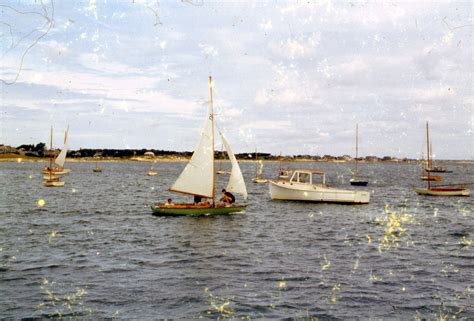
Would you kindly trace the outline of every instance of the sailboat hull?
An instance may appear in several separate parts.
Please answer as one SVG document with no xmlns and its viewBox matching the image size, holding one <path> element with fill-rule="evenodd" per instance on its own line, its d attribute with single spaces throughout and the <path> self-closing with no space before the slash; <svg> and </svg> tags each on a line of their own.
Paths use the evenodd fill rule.
<svg viewBox="0 0 474 321">
<path fill-rule="evenodd" d="M 156 176 L 158 173 L 159 172 L 153 171 L 148 171 L 147 174 L 149 176 Z"/>
<path fill-rule="evenodd" d="M 49 187 L 61 187 L 65 185 L 65 182 L 61 181 L 54 180 L 50 181 L 51 180 L 45 180 L 44 182 L 44 186 Z"/>
<path fill-rule="evenodd" d="M 67 174 L 72 170 L 68 169 L 53 169 L 52 172 L 55 175 L 62 175 Z M 42 171 L 43 174 L 49 174 L 50 169 L 44 168 Z"/>
<path fill-rule="evenodd" d="M 205 207 L 195 206 L 191 204 L 177 204 L 172 206 L 158 205 L 152 205 L 153 215 L 158 216 L 200 216 L 221 215 L 235 213 L 244 212 L 246 208 L 246 205 L 241 205 L 229 207 Z"/>
<path fill-rule="evenodd" d="M 251 180 L 255 183 L 267 183 L 268 181 L 268 179 L 260 178 L 254 178 Z"/>
<path fill-rule="evenodd" d="M 427 176 L 423 176 L 422 175 L 421 180 L 428 181 L 439 181 L 443 180 L 443 177 L 439 176 L 433 176 L 433 175 L 429 177 Z"/>
<path fill-rule="evenodd" d="M 424 188 L 416 188 L 415 190 L 419 195 L 438 196 L 469 196 L 470 194 L 470 190 L 465 188 L 430 188 L 432 189 Z"/>
</svg>

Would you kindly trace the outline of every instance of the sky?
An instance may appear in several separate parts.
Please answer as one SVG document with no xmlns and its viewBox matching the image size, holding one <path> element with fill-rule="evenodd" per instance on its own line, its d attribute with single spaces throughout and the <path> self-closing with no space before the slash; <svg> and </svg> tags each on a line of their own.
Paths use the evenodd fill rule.
<svg viewBox="0 0 474 321">
<path fill-rule="evenodd" d="M 69 148 L 140 148 L 184 151 L 195 149 L 206 116 L 209 93 L 208 76 L 213 76 L 215 118 L 217 129 L 224 132 L 236 153 L 257 151 L 288 155 L 355 155 L 355 126 L 359 124 L 359 156 L 367 155 L 418 158 L 425 149 L 425 123 L 429 122 L 434 157 L 440 159 L 474 159 L 473 66 L 473 4 L 469 1 L 221 1 L 191 0 L 174 1 L 106 0 L 75 1 L 69 0 L 0 0 L 0 74 L 1 94 L 0 143 L 15 146 L 26 143 L 48 142 L 50 125 L 54 128 L 55 145 L 60 145 L 65 128 L 70 125 Z"/>
</svg>

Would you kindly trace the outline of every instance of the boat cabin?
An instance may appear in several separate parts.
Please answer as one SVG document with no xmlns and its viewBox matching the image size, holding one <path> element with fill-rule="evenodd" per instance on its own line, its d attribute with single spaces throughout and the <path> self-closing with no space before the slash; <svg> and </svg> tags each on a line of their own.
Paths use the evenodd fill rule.
<svg viewBox="0 0 474 321">
<path fill-rule="evenodd" d="M 321 171 L 317 170 L 306 169 L 303 169 L 299 170 L 295 170 L 292 175 L 290 179 L 290 183 L 300 183 L 313 184 L 313 175 L 318 175 L 322 176 L 322 184 L 325 185 L 325 173 Z"/>
</svg>

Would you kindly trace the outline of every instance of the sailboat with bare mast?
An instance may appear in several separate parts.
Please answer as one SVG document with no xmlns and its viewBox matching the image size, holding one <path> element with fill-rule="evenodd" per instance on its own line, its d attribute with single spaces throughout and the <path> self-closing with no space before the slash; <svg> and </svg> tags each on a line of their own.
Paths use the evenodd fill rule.
<svg viewBox="0 0 474 321">
<path fill-rule="evenodd" d="M 255 167 L 256 165 L 255 172 L 255 177 L 251 180 L 255 183 L 264 183 L 268 182 L 268 179 L 263 178 L 263 164 L 262 160 L 258 160 L 258 156 L 257 149 L 255 151 Z"/>
<path fill-rule="evenodd" d="M 421 195 L 436 196 L 470 196 L 470 190 L 466 188 L 462 187 L 450 187 L 456 185 L 462 185 L 462 183 L 458 184 L 450 184 L 431 186 L 431 171 L 427 171 L 427 188 L 415 188 L 416 193 Z M 430 146 L 429 131 L 429 126 L 427 121 L 426 126 L 426 138 L 427 146 L 428 164 L 430 164 L 431 150 Z"/>
<path fill-rule="evenodd" d="M 230 172 L 226 170 L 223 169 L 222 163 L 222 158 L 224 147 L 222 143 L 221 150 L 221 151 L 219 159 L 219 168 L 216 173 L 220 175 L 230 175 Z"/>
<path fill-rule="evenodd" d="M 200 136 L 200 140 L 189 162 L 173 185 L 169 190 L 173 192 L 191 195 L 198 199 L 209 199 L 210 201 L 191 203 L 174 204 L 171 199 L 166 203 L 158 203 L 151 206 L 154 215 L 163 216 L 192 216 L 209 215 L 226 214 L 245 211 L 246 204 L 239 205 L 233 204 L 216 204 L 216 177 L 214 153 L 214 116 L 213 109 L 212 78 L 209 76 L 210 98 L 208 112 L 203 129 Z M 246 186 L 239 165 L 229 144 L 221 132 L 221 139 L 230 159 L 232 167 L 226 190 L 237 194 L 241 194 L 246 201 L 247 195 Z"/>
<path fill-rule="evenodd" d="M 355 166 L 355 170 L 353 178 L 350 180 L 350 184 L 354 186 L 366 186 L 368 185 L 368 181 L 365 179 L 358 177 L 358 133 L 358 124 L 356 124 L 356 147 Z"/>
</svg>

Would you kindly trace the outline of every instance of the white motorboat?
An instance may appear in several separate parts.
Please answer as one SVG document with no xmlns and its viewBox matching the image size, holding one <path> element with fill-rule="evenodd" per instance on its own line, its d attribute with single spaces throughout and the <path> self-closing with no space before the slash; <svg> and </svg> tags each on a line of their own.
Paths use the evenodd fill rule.
<svg viewBox="0 0 474 321">
<path fill-rule="evenodd" d="M 346 190 L 326 186 L 325 173 L 317 170 L 300 169 L 302 170 L 295 170 L 289 181 L 284 180 L 274 181 L 269 181 L 270 195 L 273 200 L 285 200 L 302 201 L 315 202 L 336 203 L 359 204 L 365 204 L 369 203 L 370 197 L 370 192 L 364 191 Z M 322 178 L 322 183 L 318 184 L 313 184 L 313 175 L 320 175 Z"/>
</svg>

